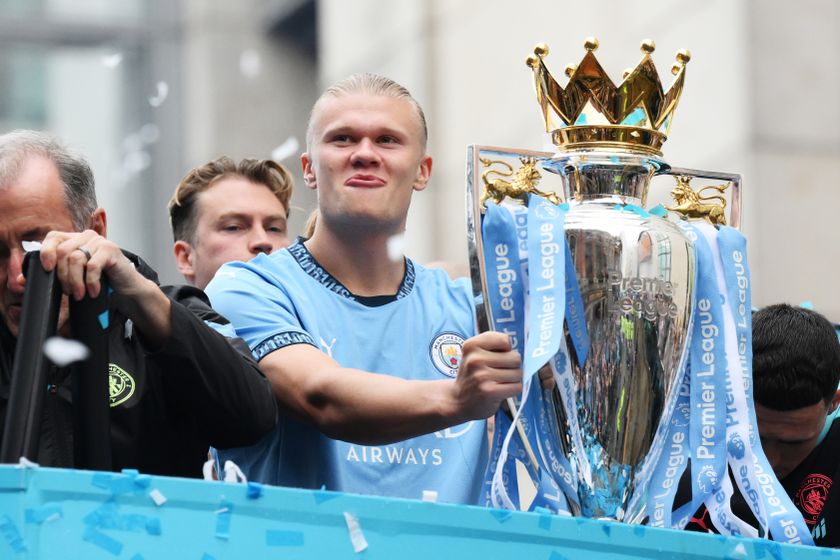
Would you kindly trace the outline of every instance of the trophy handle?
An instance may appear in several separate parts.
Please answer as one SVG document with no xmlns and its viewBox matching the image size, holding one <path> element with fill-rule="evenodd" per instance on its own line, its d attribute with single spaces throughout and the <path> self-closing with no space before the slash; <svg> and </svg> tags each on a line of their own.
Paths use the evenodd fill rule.
<svg viewBox="0 0 840 560">
<path fill-rule="evenodd" d="M 715 225 L 727 225 L 725 212 L 727 201 L 723 194 L 726 190 L 731 189 L 729 216 L 728 225 L 740 230 L 741 226 L 741 175 L 693 169 L 672 167 L 663 167 L 656 175 L 670 175 L 675 177 L 677 183 L 671 193 L 677 204 L 675 207 L 665 207 L 670 211 L 678 213 L 685 219 L 704 219 Z M 695 191 L 690 185 L 690 181 L 695 178 L 727 182 L 723 185 L 711 185 L 703 187 Z"/>
<path fill-rule="evenodd" d="M 492 162 L 486 158 L 506 157 L 520 160 L 524 165 L 528 160 L 533 165 L 549 159 L 554 155 L 550 152 L 472 144 L 467 146 L 466 181 L 467 239 L 473 293 L 475 297 L 476 316 L 479 333 L 491 330 L 493 323 L 492 315 L 484 299 L 487 292 L 485 264 L 482 257 L 484 250 L 481 232 L 481 217 L 484 212 L 484 202 L 489 198 L 496 198 L 489 194 L 486 176 L 480 174 L 480 170 L 485 170 Z M 537 192 L 542 196 L 550 197 L 554 203 L 562 202 L 560 193 L 550 192 Z"/>
<path fill-rule="evenodd" d="M 481 231 L 481 217 L 484 212 L 484 202 L 489 198 L 496 198 L 488 194 L 487 176 L 481 177 L 478 171 L 493 164 L 486 156 L 497 156 L 517 158 L 525 165 L 535 167 L 537 163 L 550 158 L 552 154 L 548 152 L 512 149 L 493 146 L 477 145 L 467 145 L 466 181 L 467 236 L 472 288 L 475 302 L 476 320 L 479 332 L 484 332 L 494 328 L 492 313 L 484 297 L 488 292 L 485 266 L 483 258 L 484 246 Z M 531 464 L 538 470 L 540 464 L 524 430 L 522 423 L 518 421 L 515 425 L 525 452 Z M 506 398 L 507 415 L 513 420 L 513 414 L 518 408 L 516 398 Z M 543 196 L 554 196 L 556 203 L 560 201 L 555 193 L 539 193 Z"/>
</svg>

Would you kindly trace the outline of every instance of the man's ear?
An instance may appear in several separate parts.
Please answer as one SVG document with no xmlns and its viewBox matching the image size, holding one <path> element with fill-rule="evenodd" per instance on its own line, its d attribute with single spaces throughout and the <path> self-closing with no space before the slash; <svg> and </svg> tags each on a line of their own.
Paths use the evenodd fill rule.
<svg viewBox="0 0 840 560">
<path fill-rule="evenodd" d="M 95 210 L 91 216 L 89 222 L 89 228 L 91 229 L 103 237 L 107 237 L 107 217 L 104 209 L 100 207 Z"/>
<path fill-rule="evenodd" d="M 195 273 L 193 260 L 193 251 L 191 246 L 187 241 L 180 240 L 176 241 L 173 248 L 177 267 L 179 271 L 189 283 L 193 283 L 195 279 Z"/>
<path fill-rule="evenodd" d="M 432 169 L 432 158 L 428 155 L 424 155 L 420 163 L 417 176 L 413 186 L 414 190 L 419 192 L 425 189 L 430 178 Z"/>
<path fill-rule="evenodd" d="M 316 178 L 314 172 L 312 168 L 312 162 L 310 157 L 308 153 L 303 153 L 301 156 L 301 162 L 304 181 L 307 187 L 313 190 L 317 188 L 317 183 Z"/>
<path fill-rule="evenodd" d="M 829 407 L 829 413 L 831 413 L 837 410 L 838 406 L 840 406 L 840 390 L 836 391 L 834 396 Z"/>
</svg>

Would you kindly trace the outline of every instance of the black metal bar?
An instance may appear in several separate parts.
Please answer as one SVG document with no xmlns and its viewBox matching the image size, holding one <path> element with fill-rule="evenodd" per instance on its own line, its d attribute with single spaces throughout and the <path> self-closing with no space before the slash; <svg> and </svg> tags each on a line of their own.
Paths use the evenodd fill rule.
<svg viewBox="0 0 840 560">
<path fill-rule="evenodd" d="M 37 458 L 43 405 L 46 388 L 47 374 L 51 366 L 42 350 L 45 340 L 55 334 L 62 292 L 54 271 L 47 273 L 42 267 L 38 250 L 27 254 L 23 264 L 27 282 L 22 304 L 22 313 L 17 340 L 2 445 L 0 449 L 0 463 L 17 463 L 22 456 L 33 460 Z"/>
<path fill-rule="evenodd" d="M 74 463 L 75 468 L 98 470 L 110 470 L 112 463 L 110 435 L 109 365 L 108 336 L 109 322 L 107 287 L 103 280 L 98 298 L 86 297 L 79 301 L 70 301 L 70 321 L 73 338 L 85 345 L 90 351 L 88 357 L 74 368 L 72 384 L 73 401 Z"/>
</svg>

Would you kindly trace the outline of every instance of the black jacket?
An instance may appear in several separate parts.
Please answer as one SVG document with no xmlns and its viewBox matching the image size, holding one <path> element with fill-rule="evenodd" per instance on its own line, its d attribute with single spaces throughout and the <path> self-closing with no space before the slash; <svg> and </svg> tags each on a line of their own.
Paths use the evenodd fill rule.
<svg viewBox="0 0 840 560">
<path fill-rule="evenodd" d="M 199 476 L 210 446 L 224 448 L 251 445 L 273 428 L 277 420 L 277 405 L 269 384 L 257 367 L 246 344 L 240 339 L 227 338 L 206 325 L 205 321 L 226 325 L 227 321 L 211 309 L 205 294 L 199 289 L 187 286 L 171 287 L 160 287 L 171 300 L 172 335 L 164 348 L 147 353 L 140 335 L 133 329 L 129 320 L 112 308 L 109 335 L 109 373 L 111 409 L 111 440 L 113 469 L 134 468 L 144 473 L 193 477 Z M 71 380 L 72 366 L 50 370 L 43 411 L 38 457 L 29 458 L 44 466 L 73 467 Z M 4 324 L 0 326 L 0 435 L 5 422 L 15 341 Z M 157 282 L 157 274 L 137 256 L 126 253 L 144 276 Z"/>
</svg>

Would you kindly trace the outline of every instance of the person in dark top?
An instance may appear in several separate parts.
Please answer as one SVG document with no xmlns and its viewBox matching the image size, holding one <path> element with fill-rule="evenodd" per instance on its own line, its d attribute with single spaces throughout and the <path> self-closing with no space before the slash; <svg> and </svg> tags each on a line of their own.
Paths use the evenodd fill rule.
<svg viewBox="0 0 840 560">
<path fill-rule="evenodd" d="M 64 294 L 59 315 L 58 334 L 70 338 L 67 298 L 96 297 L 102 288 L 99 280 L 106 277 L 110 286 L 109 373 L 112 469 L 135 468 L 147 473 L 181 476 L 199 476 L 209 447 L 232 447 L 252 444 L 273 428 L 277 420 L 277 405 L 270 388 L 243 342 L 223 335 L 234 332 L 225 319 L 214 312 L 202 291 L 192 287 L 159 287 L 155 272 L 142 261 L 106 239 L 106 211 L 97 207 L 92 173 L 86 161 L 47 134 L 31 131 L 17 131 L 0 136 L 0 377 L 0 434 L 5 422 L 15 345 L 19 330 L 26 281 L 22 273 L 25 241 L 42 241 L 40 260 L 46 270 L 55 270 Z M 44 466 L 73 467 L 71 366 L 55 367 L 49 372 L 37 456 L 28 458 Z"/>
<path fill-rule="evenodd" d="M 840 380 L 840 346 L 833 326 L 820 314 L 810 310 L 779 303 L 757 311 L 753 316 L 753 371 L 755 407 L 759 433 L 763 449 L 777 477 L 807 523 L 817 546 L 840 548 L 840 490 L 834 489 L 835 481 L 840 482 L 840 392 L 837 385 Z M 714 530 L 704 506 L 689 523 L 688 529 L 703 531 Z M 755 521 L 741 496 L 736 494 L 732 502 L 733 512 L 746 520 Z"/>
</svg>

